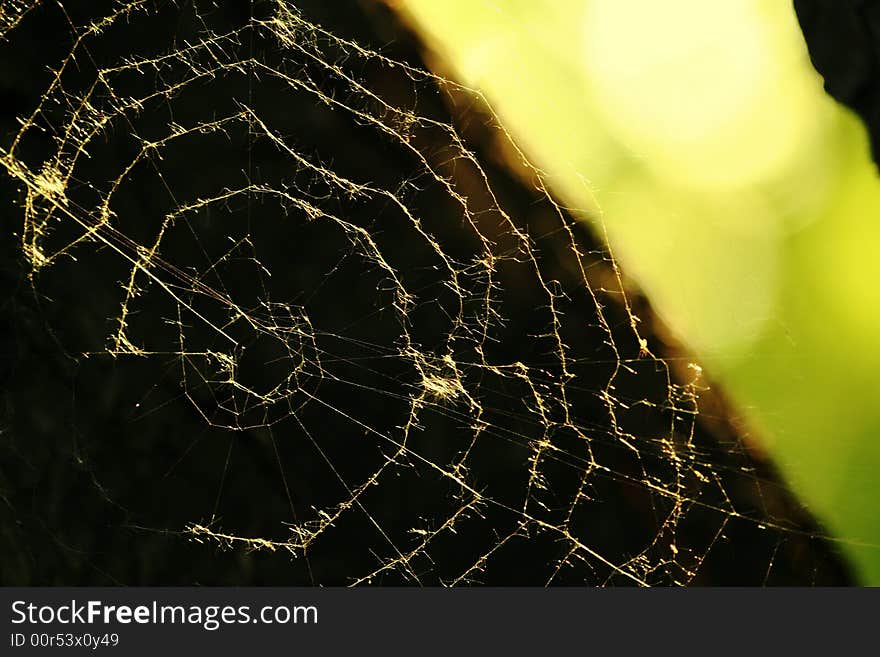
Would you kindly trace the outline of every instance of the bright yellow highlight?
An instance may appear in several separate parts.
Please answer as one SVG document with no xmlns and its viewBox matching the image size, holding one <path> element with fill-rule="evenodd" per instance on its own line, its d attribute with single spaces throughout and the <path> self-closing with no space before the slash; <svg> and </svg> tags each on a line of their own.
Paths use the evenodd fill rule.
<svg viewBox="0 0 880 657">
<path fill-rule="evenodd" d="M 811 80 L 803 74 L 790 76 L 791 44 L 777 28 L 778 22 L 756 22 L 757 3 L 752 1 L 708 2 L 701 0 L 667 0 L 661 3 L 638 0 L 595 0 L 587 5 L 584 21 L 585 64 L 604 122 L 634 153 L 646 155 L 645 162 L 664 177 L 673 177 L 689 186 L 717 185 L 727 187 L 752 183 L 785 170 L 815 124 L 802 110 L 804 93 L 812 88 Z M 781 3 L 776 3 L 773 19 L 789 12 Z"/>
</svg>

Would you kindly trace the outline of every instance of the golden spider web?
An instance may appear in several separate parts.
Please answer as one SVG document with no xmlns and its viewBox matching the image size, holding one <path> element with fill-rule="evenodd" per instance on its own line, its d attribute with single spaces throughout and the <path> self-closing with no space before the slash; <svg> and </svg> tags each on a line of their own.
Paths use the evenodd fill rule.
<svg viewBox="0 0 880 657">
<path fill-rule="evenodd" d="M 95 315 L 102 343 L 64 342 L 77 363 L 157 362 L 164 382 L 125 379 L 136 397 L 131 416 L 154 418 L 169 404 L 187 405 L 210 434 L 228 438 L 220 473 L 210 470 L 214 500 L 183 526 L 141 528 L 233 551 L 280 553 L 308 565 L 310 582 L 478 584 L 495 564 L 532 554 L 521 545 L 545 545 L 540 582 L 691 584 L 733 520 L 775 534 L 765 567 L 771 572 L 776 548 L 801 530 L 774 517 L 774 508 L 740 510 L 729 487 L 767 483 L 744 461 L 727 462 L 695 438 L 703 383 L 696 363 L 675 364 L 651 352 L 617 267 L 605 248 L 585 249 L 577 226 L 491 114 L 480 114 L 527 173 L 544 209 L 540 233 L 509 211 L 484 160 L 446 115 L 421 108 L 434 101 L 488 105 L 477 92 L 310 22 L 291 2 L 271 1 L 237 24 L 216 20 L 212 4 L 131 0 L 74 16 L 66 3 L 38 8 L 60 12 L 70 24 L 71 45 L 33 109 L 0 151 L 0 164 L 19 187 L 20 243 L 36 291 L 54 275 L 80 286 L 80 295 L 115 299 L 108 316 Z M 291 514 L 264 519 L 273 532 L 251 535 L 223 512 L 236 467 L 232 448 L 242 435 L 254 436 L 278 468 L 277 496 L 286 498 Z M 362 169 L 342 164 L 343 152 L 323 152 L 296 129 L 314 120 L 323 134 L 341 130 L 370 135 Z M 652 519 L 621 547 L 590 519 L 613 519 L 620 509 L 606 500 L 609 485 L 633 494 L 632 506 Z M 9 41 L 39 2 L 5 2 L 0 20 L 0 38 Z M 314 564 L 322 544 L 348 541 L 353 558 L 328 567 Z M 101 49 L 106 35 L 138 32 L 157 37 L 133 42 L 129 53 Z M 387 148 L 409 173 L 404 177 L 372 167 L 369 152 Z M 709 516 L 710 533 L 696 540 L 681 536 L 690 516 Z M 207 438 L 180 435 L 176 464 Z M 112 280 L 88 277 L 93 259 L 114 273 Z M 525 335 L 529 357 L 510 352 L 506 345 Z M 321 478 L 322 493 L 309 493 L 309 477 Z M 309 456 L 311 475 L 296 468 L 305 451 Z M 658 394 L 637 396 L 645 379 Z M 177 14 L 174 31 L 158 27 Z M 515 296 L 528 289 L 524 311 Z M 550 236 L 561 252 L 548 254 Z M 161 398 L 160 386 L 178 391 Z"/>
</svg>

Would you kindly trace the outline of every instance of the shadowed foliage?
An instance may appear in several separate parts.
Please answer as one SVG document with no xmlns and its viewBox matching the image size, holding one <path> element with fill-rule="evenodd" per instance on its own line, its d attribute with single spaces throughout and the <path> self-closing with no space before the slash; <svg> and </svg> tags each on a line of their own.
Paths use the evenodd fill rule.
<svg viewBox="0 0 880 657">
<path fill-rule="evenodd" d="M 880 3 L 875 0 L 795 0 L 794 4 L 808 47 L 812 63 L 825 80 L 825 90 L 834 98 L 854 110 L 868 127 L 875 162 L 880 154 Z"/>
</svg>

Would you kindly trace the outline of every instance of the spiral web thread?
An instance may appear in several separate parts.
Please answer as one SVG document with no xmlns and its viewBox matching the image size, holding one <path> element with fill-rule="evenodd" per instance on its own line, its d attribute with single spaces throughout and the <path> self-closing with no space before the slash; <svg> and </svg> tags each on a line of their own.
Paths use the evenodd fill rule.
<svg viewBox="0 0 880 657">
<path fill-rule="evenodd" d="M 86 267 L 93 256 L 120 262 L 116 308 L 100 348 L 72 350 L 78 359 L 158 359 L 206 426 L 234 435 L 254 430 L 268 431 L 275 448 L 292 431 L 326 463 L 325 475 L 338 482 L 338 501 L 278 520 L 274 536 L 245 536 L 225 525 L 220 500 L 229 460 L 219 480 L 218 503 L 184 528 L 154 528 L 224 549 L 283 552 L 308 560 L 312 546 L 350 516 L 357 516 L 386 549 L 374 552 L 374 567 L 344 574 L 349 584 L 380 582 L 390 573 L 406 582 L 421 583 L 434 547 L 501 510 L 515 521 L 499 529 L 455 571 L 441 579 L 444 584 L 480 582 L 482 571 L 511 543 L 539 533 L 559 546 L 559 557 L 548 569 L 547 584 L 563 571 L 580 569 L 586 582 L 689 583 L 732 519 L 754 522 L 727 497 L 718 465 L 692 441 L 702 386 L 699 366 L 691 364 L 684 384 L 643 338 L 616 265 L 606 250 L 582 252 L 567 211 L 558 205 L 500 125 L 493 126 L 531 175 L 538 192 L 556 209 L 553 230 L 567 245 L 578 288 L 564 290 L 539 255 L 535 240 L 497 197 L 481 161 L 452 124 L 416 113 L 414 104 L 392 100 L 357 75 L 369 66 L 405 80 L 415 100 L 420 94 L 480 98 L 478 93 L 332 33 L 305 19 L 289 2 L 282 2 L 224 33 L 211 28 L 210 8 L 136 0 L 116 3 L 105 16 L 71 27 L 72 45 L 32 113 L 22 117 L 19 132 L 0 149 L 0 163 L 21 188 L 21 245 L 36 289 L 55 266 Z M 322 274 L 327 281 L 352 268 L 375 282 L 374 311 L 397 328 L 394 342 L 375 343 L 313 318 L 309 306 L 322 289 L 305 290 L 296 298 L 277 298 L 271 286 L 279 265 L 266 261 L 252 227 L 257 213 L 300 226 L 315 226 L 340 244 Z M 304 96 L 403 152 L 412 164 L 412 177 L 394 181 L 352 177 L 284 131 L 251 102 L 254 85 L 271 85 L 278 99 Z M 596 504 L 594 484 L 608 479 L 647 491 L 658 517 L 655 535 L 631 555 L 604 554 L 575 520 L 582 506 Z M 249 150 L 236 175 L 206 195 L 165 179 L 179 143 L 195 149 L 201 141 L 238 139 L 285 162 L 289 176 L 261 177 L 257 150 Z M 544 345 L 545 363 L 497 358 L 490 347 L 508 321 L 501 300 L 505 283 L 499 271 L 509 265 L 527 273 L 540 293 L 546 327 L 529 338 Z M 412 469 L 440 482 L 444 499 L 437 516 L 422 516 L 404 535 L 386 530 L 371 492 Z M 86 64 L 106 31 L 143 24 L 160 11 L 186 11 L 197 24 L 197 39 L 171 40 L 151 52 Z M 562 326 L 569 302 L 591 308 L 601 340 L 595 352 L 608 355 L 603 385 L 583 388 L 578 367 L 590 354 L 573 353 Z M 472 454 L 486 442 L 516 445 L 526 455 L 518 498 L 494 493 L 471 464 Z M 359 480 L 340 470 L 307 408 L 349 425 L 354 439 L 372 443 L 381 456 Z M 115 201 L 135 175 L 150 176 L 167 192 L 168 210 L 147 227 L 130 228 Z M 177 99 L 220 80 L 247 81 L 247 89 L 229 107 L 205 106 L 202 117 L 176 117 Z M 465 250 L 422 221 L 418 198 L 427 190 L 446 199 L 453 221 L 475 246 Z M 394 425 L 377 428 L 341 396 L 324 397 L 327 385 L 404 409 Z M 677 528 L 694 507 L 715 513 L 717 533 L 700 548 L 678 546 Z M 119 141 L 128 144 L 127 165 L 105 181 L 88 178 L 91 154 Z M 666 378 L 665 398 L 629 399 L 619 384 L 649 370 Z M 428 256 L 429 277 L 421 280 L 396 247 L 386 247 L 388 230 L 405 225 L 413 250 Z M 455 428 L 458 449 L 435 454 L 416 439 L 426 426 L 438 421 Z M 634 435 L 620 417 L 639 407 L 662 414 L 667 423 L 660 435 Z M 15 39 L 15 28 L 39 2 L 4 2 L 0 38 Z M 199 232 L 200 221 L 209 216 L 234 217 L 222 248 Z M 444 331 L 428 343 L 417 333 L 421 314 L 437 308 L 441 296 Z M 351 221 L 346 209 L 375 206 L 394 219 L 384 226 Z M 565 490 L 548 490 L 547 467 L 560 465 L 576 473 L 577 484 Z M 514 422 L 502 422 L 505 413 L 490 406 L 508 388 L 520 397 Z M 203 253 L 200 264 L 175 262 L 174 240 L 186 240 Z M 638 468 L 623 471 L 602 460 L 607 448 L 629 454 Z M 596 399 L 605 417 L 585 416 L 571 399 L 576 394 Z M 21 154 L 34 135 L 51 140 L 52 147 L 37 159 Z M 136 411 L 144 416 L 160 410 L 146 381 Z M 286 465 L 279 455 L 280 495 L 297 498 L 297 481 L 284 476 Z M 465 167 L 482 188 L 462 189 L 452 170 Z M 424 147 L 423 133 L 442 135 L 447 147 L 441 154 Z M 623 331 L 605 312 L 610 303 L 624 311 Z M 260 376 L 254 379 L 248 353 L 258 344 Z M 254 39 L 275 49 L 272 58 L 254 54 Z M 721 493 L 703 500 L 700 486 Z M 163 117 L 142 128 L 142 116 Z M 279 374 L 266 385 L 265 367 Z M 309 258 L 308 247 L 290 258 Z"/>
</svg>

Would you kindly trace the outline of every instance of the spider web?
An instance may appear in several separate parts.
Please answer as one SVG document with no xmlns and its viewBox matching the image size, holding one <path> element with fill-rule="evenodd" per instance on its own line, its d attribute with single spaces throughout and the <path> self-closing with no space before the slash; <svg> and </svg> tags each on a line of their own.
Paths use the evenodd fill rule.
<svg viewBox="0 0 880 657">
<path fill-rule="evenodd" d="M 230 3 L 232 10 L 207 3 L 137 0 L 109 3 L 4 2 L 0 37 L 13 47 L 34 15 L 69 34 L 40 90 L 38 104 L 24 112 L 0 159 L 19 191 L 6 216 L 21 216 L 20 245 L 52 344 L 66 355 L 73 383 L 53 399 L 70 406 L 46 433 L 66 427 L 63 451 L 71 457 L 71 499 L 98 499 L 102 529 L 77 534 L 76 549 L 109 579 L 125 560 L 124 540 L 141 547 L 185 543 L 201 562 L 237 554 L 232 569 L 270 572 L 292 582 L 445 584 L 490 583 L 686 584 L 704 581 L 824 580 L 821 534 L 757 455 L 745 449 L 695 365 L 664 342 L 644 300 L 625 283 L 611 256 L 551 194 L 477 93 L 421 68 L 405 45 L 366 44 L 343 35 L 370 11 L 339 6 L 339 29 L 327 30 L 289 2 Z M 180 580 L 152 564 L 151 578 Z M 199 570 L 199 581 L 229 581 Z"/>
</svg>

